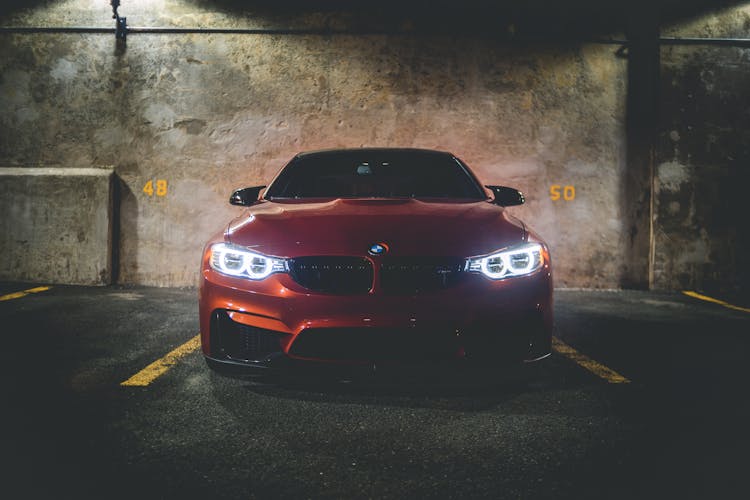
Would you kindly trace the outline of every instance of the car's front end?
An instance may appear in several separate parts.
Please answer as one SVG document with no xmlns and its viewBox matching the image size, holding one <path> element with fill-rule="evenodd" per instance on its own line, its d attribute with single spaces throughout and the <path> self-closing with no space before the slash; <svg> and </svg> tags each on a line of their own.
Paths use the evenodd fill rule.
<svg viewBox="0 0 750 500">
<path fill-rule="evenodd" d="M 200 295 L 200 329 L 204 356 L 215 364 L 267 367 L 289 362 L 329 364 L 409 363 L 420 361 L 475 361 L 500 364 L 539 360 L 549 355 L 552 329 L 552 281 L 549 248 L 524 225 L 484 198 L 374 197 L 362 198 L 278 198 L 260 201 L 207 244 L 202 257 Z"/>
</svg>

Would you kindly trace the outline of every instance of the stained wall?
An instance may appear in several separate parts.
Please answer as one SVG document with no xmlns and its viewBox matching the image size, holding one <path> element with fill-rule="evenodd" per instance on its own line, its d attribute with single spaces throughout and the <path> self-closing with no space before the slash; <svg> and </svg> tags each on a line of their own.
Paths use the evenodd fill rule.
<svg viewBox="0 0 750 500">
<path fill-rule="evenodd" d="M 624 186 L 627 173 L 626 132 L 628 62 L 616 45 L 590 42 L 602 36 L 623 37 L 615 31 L 588 33 L 546 20 L 559 32 L 523 41 L 520 36 L 533 24 L 528 15 L 521 22 L 499 10 L 493 18 L 480 11 L 463 10 L 454 30 L 447 15 L 434 22 L 423 6 L 400 14 L 392 9 L 365 15 L 354 9 L 275 8 L 268 2 L 157 0 L 123 2 L 120 12 L 131 26 L 311 29 L 313 34 L 133 34 L 118 48 L 113 34 L 39 33 L 0 33 L 0 166 L 21 168 L 112 167 L 119 181 L 119 261 L 114 275 L 120 283 L 166 286 L 194 286 L 202 243 L 239 210 L 225 203 L 233 188 L 267 183 L 296 152 L 323 148 L 371 146 L 425 147 L 452 151 L 471 165 L 486 182 L 519 187 L 526 195 L 528 204 L 511 210 L 546 238 L 554 253 L 557 286 L 615 288 L 623 286 L 627 274 L 630 200 Z M 697 232 L 691 243 L 716 239 L 710 224 L 725 211 L 693 221 L 702 229 L 681 229 L 704 200 L 687 203 L 703 175 L 735 177 L 735 165 L 747 164 L 745 104 L 747 51 L 722 51 L 718 59 L 707 49 L 662 48 L 664 105 L 655 173 L 655 287 L 666 288 L 701 283 L 712 271 L 697 273 L 698 261 L 724 262 L 726 253 L 737 252 L 734 244 L 689 249 L 676 235 Z M 58 2 L 32 2 L 4 11 L 1 26 L 112 26 L 109 1 L 66 0 Z M 733 160 L 695 162 L 711 139 L 693 139 L 679 110 L 696 81 L 711 100 L 691 123 L 715 113 L 713 134 Z M 741 33 L 747 9 L 734 7 L 731 21 Z M 731 120 L 714 109 L 716 101 L 735 113 Z M 688 175 L 690 182 L 670 181 L 670 175 Z M 683 96 L 671 98 L 673 81 Z M 740 256 L 726 265 L 726 270 L 740 265 Z M 699 74 L 709 61 L 714 73 Z M 677 189 L 679 207 L 669 198 Z"/>
<path fill-rule="evenodd" d="M 665 46 L 661 49 L 660 128 L 655 177 L 655 256 L 654 279 L 656 288 L 673 289 L 701 289 L 708 292 L 748 294 L 747 286 L 750 281 L 750 224 L 748 220 L 748 190 L 750 186 L 750 46 Z M 726 9 L 663 27 L 664 36 L 750 39 L 750 4 L 739 8 Z"/>
</svg>

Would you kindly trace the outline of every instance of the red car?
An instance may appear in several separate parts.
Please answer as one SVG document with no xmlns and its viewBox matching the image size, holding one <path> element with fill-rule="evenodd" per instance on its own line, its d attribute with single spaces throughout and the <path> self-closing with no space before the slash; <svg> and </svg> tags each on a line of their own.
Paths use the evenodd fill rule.
<svg viewBox="0 0 750 500">
<path fill-rule="evenodd" d="M 353 364 L 398 363 L 432 360 L 474 360 L 496 364 L 537 361 L 550 355 L 553 314 L 551 263 L 547 245 L 521 221 L 509 215 L 503 207 L 524 203 L 521 192 L 504 186 L 482 186 L 467 165 L 450 153 L 413 149 L 345 149 L 297 154 L 281 171 L 259 199 L 263 186 L 240 189 L 231 194 L 230 203 L 248 208 L 206 244 L 203 252 L 199 303 L 202 350 L 211 367 L 230 365 L 269 367 L 294 360 L 318 363 Z"/>
</svg>

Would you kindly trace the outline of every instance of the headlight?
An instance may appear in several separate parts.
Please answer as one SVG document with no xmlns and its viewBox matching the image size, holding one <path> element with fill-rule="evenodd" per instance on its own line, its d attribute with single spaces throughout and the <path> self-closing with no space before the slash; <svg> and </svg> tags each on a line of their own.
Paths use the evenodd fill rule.
<svg viewBox="0 0 750 500">
<path fill-rule="evenodd" d="M 535 243 L 528 243 L 522 245 L 510 248 L 487 256 L 471 258 L 468 260 L 467 269 L 473 272 L 480 272 L 492 279 L 499 279 L 527 275 L 537 270 L 543 266 L 544 262 L 544 251 L 541 244 Z"/>
<path fill-rule="evenodd" d="M 268 257 L 257 253 L 251 252 L 239 247 L 223 243 L 212 245 L 210 252 L 210 266 L 215 270 L 224 274 L 256 280 L 261 280 L 273 273 L 278 272 L 286 272 L 288 268 L 285 260 L 276 258 Z"/>
</svg>

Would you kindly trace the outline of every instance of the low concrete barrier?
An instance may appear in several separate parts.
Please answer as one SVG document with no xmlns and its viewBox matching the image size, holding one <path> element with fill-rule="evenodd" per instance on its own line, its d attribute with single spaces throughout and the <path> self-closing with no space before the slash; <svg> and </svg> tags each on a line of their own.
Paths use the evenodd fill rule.
<svg viewBox="0 0 750 500">
<path fill-rule="evenodd" d="M 114 177 L 112 169 L 78 168 L 0 168 L 0 280 L 72 284 L 101 285 L 111 283 L 113 269 L 113 199 Z"/>
</svg>

